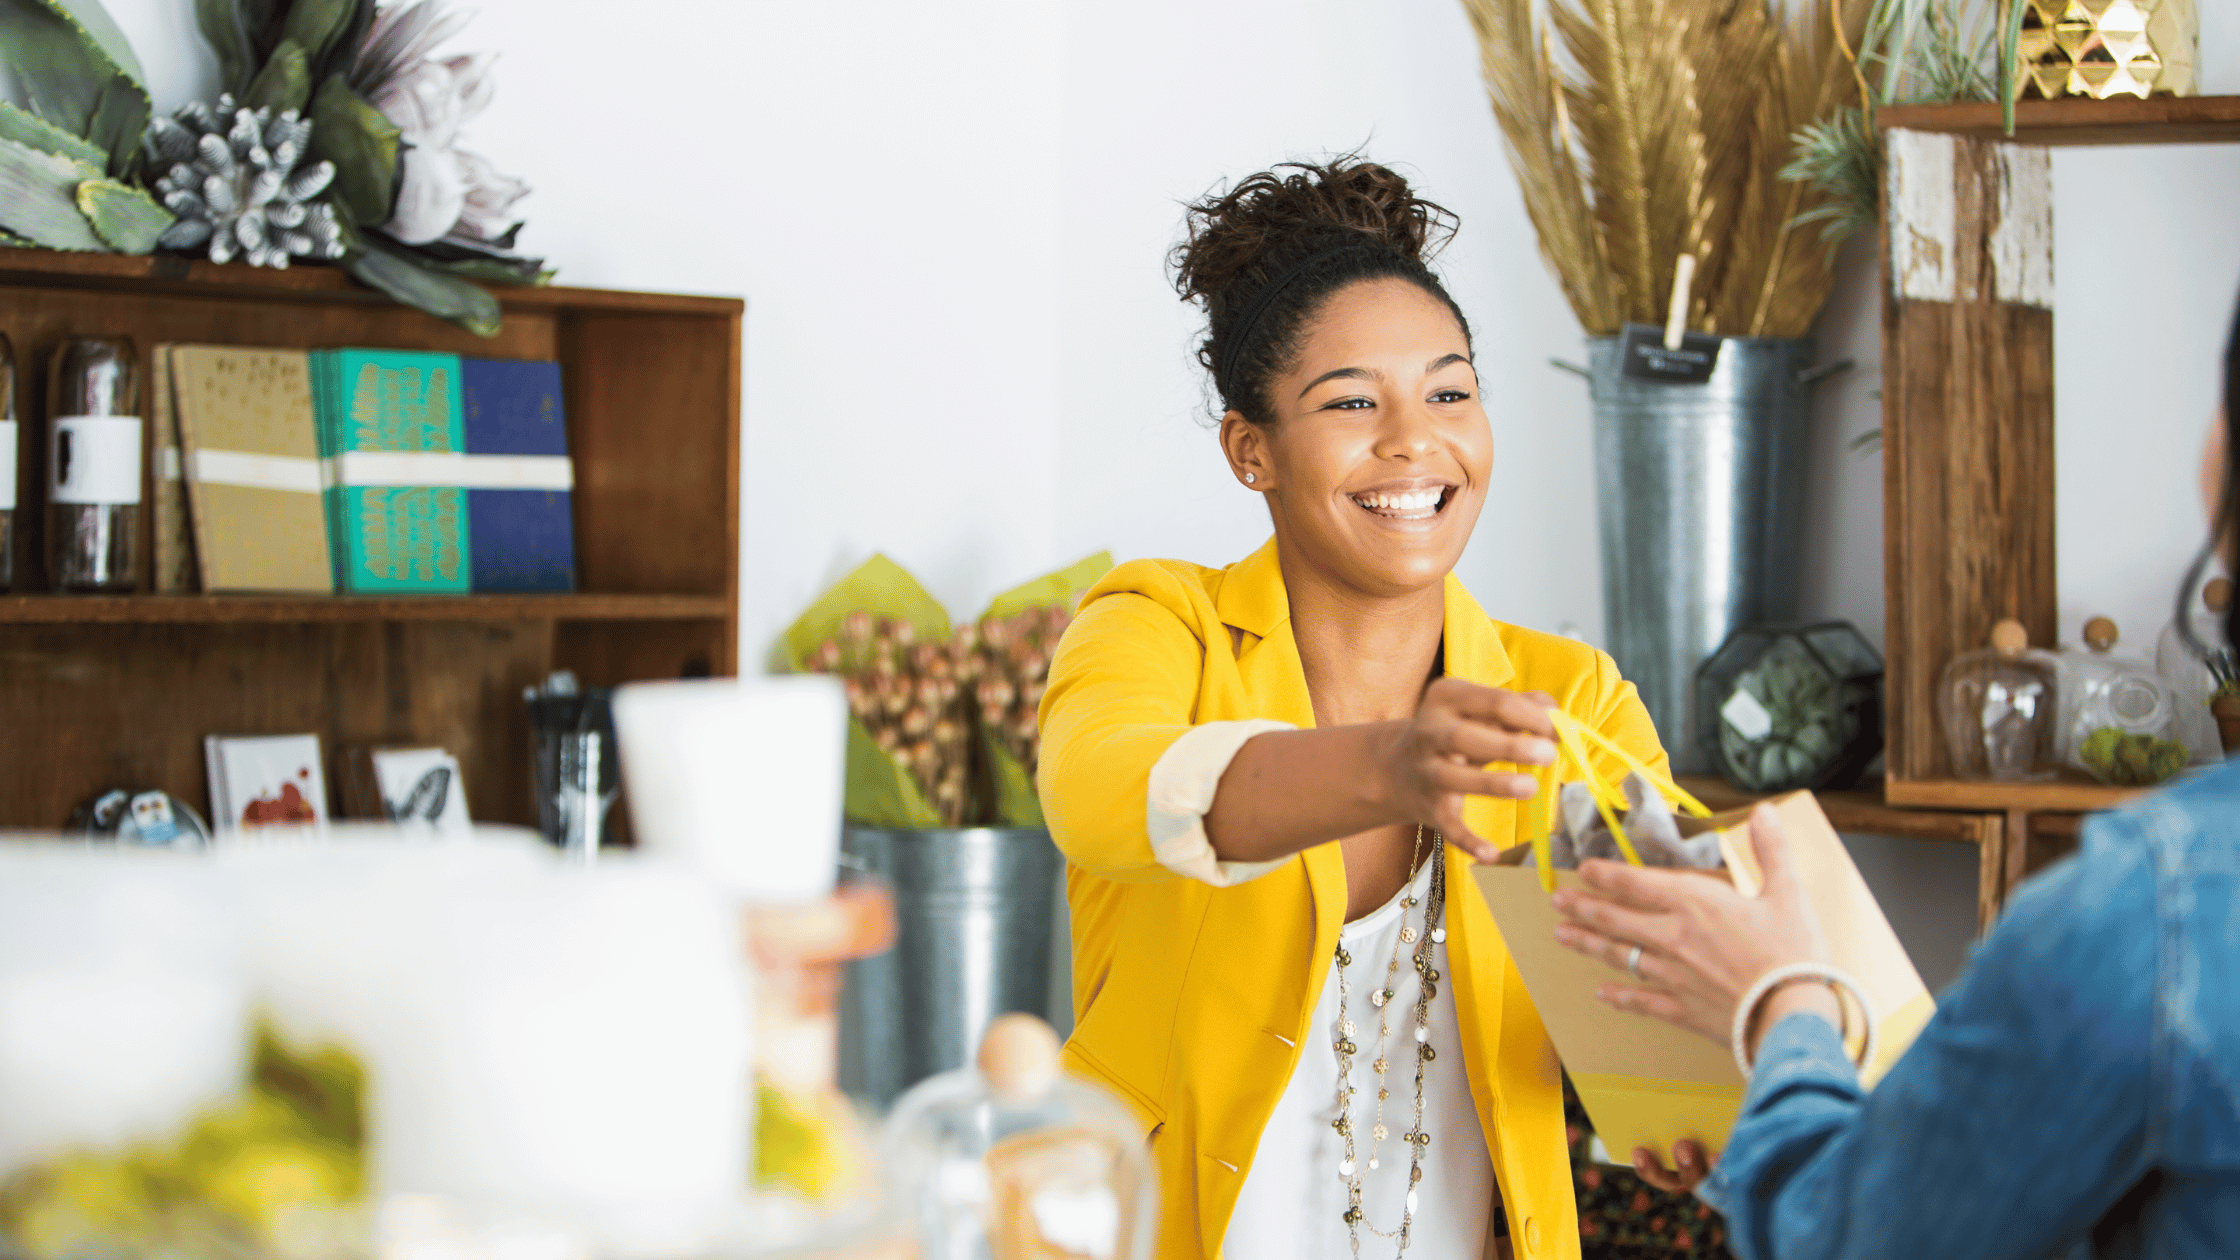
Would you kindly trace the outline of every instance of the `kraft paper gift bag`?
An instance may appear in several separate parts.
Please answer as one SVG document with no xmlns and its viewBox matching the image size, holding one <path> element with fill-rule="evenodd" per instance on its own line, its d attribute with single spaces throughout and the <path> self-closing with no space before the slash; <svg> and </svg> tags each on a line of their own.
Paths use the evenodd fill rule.
<svg viewBox="0 0 2240 1260">
<path fill-rule="evenodd" d="M 1480 865 L 1472 872 L 1597 1133 L 1614 1159 L 1627 1161 L 1635 1147 L 1647 1147 L 1669 1166 L 1674 1143 L 1692 1139 L 1712 1153 L 1722 1149 L 1740 1107 L 1744 1084 L 1729 1047 L 1653 1018 L 1617 1011 L 1594 996 L 1601 983 L 1635 983 L 1626 973 L 1557 944 L 1550 889 L 1581 887 L 1576 871 L 1543 871 L 1522 846 L 1501 865 Z M 1815 798 L 1805 791 L 1773 799 L 1788 845 L 1833 950 L 1833 964 L 1860 982 L 1876 1016 L 1879 1047 L 1861 1077 L 1870 1088 L 1902 1054 L 1934 1012 L 1934 1000 Z M 1717 832 L 1725 870 L 1689 873 L 1689 877 L 1725 879 L 1748 895 L 1756 895 L 1762 883 L 1747 825 L 1748 810 L 1681 819 L 1682 835 Z M 1587 765 L 1578 741 L 1594 734 L 1581 728 L 1558 740 L 1575 766 Z M 1667 779 L 1635 764 L 1682 805 L 1700 814 L 1703 809 Z M 1856 1054 L 1864 1037 L 1855 1030 L 1850 1049 Z M 1616 794 L 1598 782 L 1597 794 Z"/>
</svg>

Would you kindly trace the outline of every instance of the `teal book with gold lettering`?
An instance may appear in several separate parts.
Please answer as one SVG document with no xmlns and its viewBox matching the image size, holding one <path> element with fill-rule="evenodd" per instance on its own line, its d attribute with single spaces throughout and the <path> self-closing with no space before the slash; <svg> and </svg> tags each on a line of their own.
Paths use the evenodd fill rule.
<svg viewBox="0 0 2240 1260">
<path fill-rule="evenodd" d="M 339 591 L 352 594 L 465 593 L 473 587 L 467 490 L 463 489 L 465 450 L 459 356 L 392 350 L 343 349 L 319 352 L 314 361 L 322 451 Z"/>
</svg>

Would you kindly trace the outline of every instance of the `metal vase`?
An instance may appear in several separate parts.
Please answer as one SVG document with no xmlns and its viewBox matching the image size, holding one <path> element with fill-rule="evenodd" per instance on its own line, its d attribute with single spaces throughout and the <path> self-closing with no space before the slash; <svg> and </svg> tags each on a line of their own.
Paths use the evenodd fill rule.
<svg viewBox="0 0 2240 1260">
<path fill-rule="evenodd" d="M 892 887 L 897 921 L 896 945 L 884 955 L 850 962 L 841 1001 L 840 1083 L 846 1092 L 880 1110 L 925 1077 L 970 1063 L 986 1025 L 997 1015 L 1021 1010 L 1051 1019 L 1062 858 L 1044 828 L 980 828 L 889 830 L 850 826 L 843 834 L 844 861 L 861 875 L 883 879 Z"/>
<path fill-rule="evenodd" d="M 1702 386 L 1653 383 L 1623 378 L 1618 337 L 1590 338 L 1606 645 L 1623 675 L 1635 684 L 1678 773 L 1710 773 L 1716 762 L 1696 744 L 1693 681 L 1696 669 L 1735 629 L 1753 622 L 1792 620 L 1798 611 L 1803 496 L 1812 382 L 1832 369 L 1814 371 L 1811 339 L 1725 339 L 1714 374 Z"/>
</svg>

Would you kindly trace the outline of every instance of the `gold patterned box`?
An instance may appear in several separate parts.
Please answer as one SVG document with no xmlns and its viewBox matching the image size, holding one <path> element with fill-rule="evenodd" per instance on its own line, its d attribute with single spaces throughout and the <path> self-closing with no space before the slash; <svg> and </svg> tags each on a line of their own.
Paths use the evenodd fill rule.
<svg viewBox="0 0 2240 1260">
<path fill-rule="evenodd" d="M 2199 30 L 2198 0 L 2025 0 L 2019 52 L 2025 82 L 2044 97 L 2085 96 L 2100 99 L 2126 94 L 2145 98 L 2156 93 L 2181 96 L 2196 95 Z"/>
</svg>

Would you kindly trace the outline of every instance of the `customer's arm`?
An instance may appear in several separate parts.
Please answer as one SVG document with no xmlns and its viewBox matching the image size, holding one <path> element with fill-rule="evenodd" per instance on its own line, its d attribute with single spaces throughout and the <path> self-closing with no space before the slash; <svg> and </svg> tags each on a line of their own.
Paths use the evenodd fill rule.
<svg viewBox="0 0 2240 1260">
<path fill-rule="evenodd" d="M 1915 1043 L 1871 1094 L 1862 1092 L 1833 1025 L 1813 1014 L 1792 1014 L 1761 1037 L 1742 1114 L 1701 1196 L 1726 1215 L 1731 1243 L 1744 1260 L 1864 1260 L 1887 1257 L 2038 1260 L 2080 1236 L 2152 1165 L 2153 1151 L 2146 1127 L 2156 968 L 2153 874 L 2146 847 L 2115 830 L 2125 823 L 2094 822 L 2087 854 L 2038 879 L 2017 898 Z"/>
</svg>

